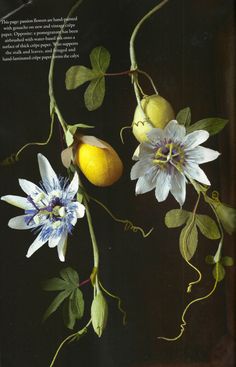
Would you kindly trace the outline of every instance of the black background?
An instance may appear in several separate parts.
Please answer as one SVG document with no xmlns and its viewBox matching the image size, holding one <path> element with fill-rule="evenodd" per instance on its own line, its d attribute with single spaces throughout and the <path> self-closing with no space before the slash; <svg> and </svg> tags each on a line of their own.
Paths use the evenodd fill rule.
<svg viewBox="0 0 236 367">
<path fill-rule="evenodd" d="M 85 337 L 78 342 L 67 345 L 62 351 L 54 366 L 125 367 L 188 365 L 216 360 L 219 366 L 230 367 L 233 363 L 234 350 L 230 348 L 228 359 L 221 362 L 215 351 L 218 345 L 230 345 L 234 319 L 232 298 L 233 288 L 226 282 L 221 282 L 215 294 L 208 300 L 193 306 L 186 317 L 188 324 L 183 338 L 173 344 L 156 339 L 159 335 L 172 336 L 178 334 L 181 314 L 189 298 L 185 292 L 186 286 L 196 275 L 183 262 L 178 249 L 178 230 L 166 230 L 163 219 L 165 214 L 170 208 L 177 208 L 177 203 L 170 197 L 162 204 L 157 204 L 153 192 L 138 197 L 134 196 L 135 183 L 130 181 L 129 174 L 132 164 L 131 157 L 137 143 L 129 132 L 125 132 L 125 146 L 120 142 L 119 135 L 120 128 L 131 123 L 136 103 L 129 77 L 112 77 L 106 80 L 106 96 L 103 106 L 95 112 L 88 112 L 83 105 L 84 87 L 68 93 L 64 85 L 65 72 L 74 63 L 70 61 L 56 61 L 55 76 L 55 92 L 58 104 L 67 122 L 71 123 L 82 122 L 97 126 L 93 134 L 109 142 L 119 153 L 125 165 L 124 176 L 113 186 L 105 189 L 95 188 L 84 179 L 88 192 L 102 201 L 119 217 L 129 218 L 136 224 L 148 229 L 154 226 L 156 230 L 145 240 L 139 233 L 124 232 L 121 224 L 114 223 L 102 209 L 91 203 L 92 214 L 100 250 L 101 262 L 100 276 L 105 287 L 121 297 L 128 316 L 127 327 L 122 327 L 122 319 L 114 300 L 108 299 L 109 309 L 108 326 L 101 339 L 97 338 L 91 329 Z M 193 121 L 212 116 L 230 118 L 230 123 L 220 136 L 210 138 L 208 146 L 224 152 L 218 160 L 208 164 L 204 168 L 214 188 L 222 192 L 222 201 L 234 201 L 234 151 L 233 66 L 234 30 L 233 1 L 213 0 L 186 1 L 176 0 L 169 2 L 162 10 L 145 23 L 137 37 L 136 44 L 137 57 L 140 68 L 151 74 L 161 95 L 171 102 L 176 112 L 187 105 L 192 107 Z M 1 202 L 1 362 L 3 367 L 36 367 L 47 366 L 61 340 L 69 334 L 63 325 L 60 312 L 54 315 L 43 325 L 40 320 L 53 296 L 40 290 L 40 281 L 55 276 L 63 266 L 59 261 L 56 252 L 45 246 L 29 259 L 24 258 L 28 248 L 33 241 L 33 233 L 25 231 L 13 231 L 7 227 L 8 219 L 21 213 L 17 209 Z M 1 97 L 0 102 L 0 159 L 4 158 L 29 141 L 39 141 L 45 139 L 49 131 L 48 62 L 25 62 L 1 63 L 0 74 Z M 85 0 L 77 12 L 79 20 L 79 63 L 89 66 L 89 54 L 92 48 L 102 45 L 110 51 L 112 56 L 109 72 L 117 72 L 129 69 L 130 64 L 128 51 L 130 35 L 138 20 L 158 2 L 151 0 L 145 1 L 137 0 L 99 1 Z M 38 151 L 46 155 L 57 173 L 66 174 L 60 160 L 61 145 L 57 125 L 52 140 L 47 147 L 32 147 L 25 151 L 16 165 L 9 167 L 1 167 L 0 177 L 1 181 L 0 194 L 22 194 L 18 184 L 18 178 L 25 178 L 37 183 L 39 179 L 36 155 Z M 78 270 L 81 280 L 88 278 L 92 268 L 92 254 L 86 219 L 80 220 L 70 240 L 65 264 Z M 16 15 L 15 19 L 41 17 L 65 17 L 74 1 L 39 0 Z M 200 237 L 198 251 L 193 262 L 202 269 L 204 275 L 202 283 L 193 292 L 193 297 L 205 295 L 213 285 L 210 268 L 204 264 L 204 257 L 215 252 L 217 243 Z M 88 317 L 92 291 L 88 284 L 83 289 L 86 302 L 87 313 L 79 325 L 84 326 Z M 225 255 L 233 256 L 231 238 L 225 237 Z M 196 199 L 195 194 L 189 189 L 186 208 L 192 208 Z M 141 81 L 146 93 L 153 93 L 145 79 Z M 228 269 L 228 279 L 233 278 L 233 269 Z M 208 213 L 204 206 L 201 213 Z"/>
</svg>

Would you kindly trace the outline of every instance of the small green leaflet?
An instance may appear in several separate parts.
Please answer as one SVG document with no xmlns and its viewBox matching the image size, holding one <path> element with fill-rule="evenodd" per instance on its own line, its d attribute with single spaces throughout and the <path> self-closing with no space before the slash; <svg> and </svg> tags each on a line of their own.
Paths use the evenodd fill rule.
<svg viewBox="0 0 236 367">
<path fill-rule="evenodd" d="M 189 261 L 193 256 L 197 248 L 198 240 L 198 234 L 197 227 L 195 221 L 195 219 L 193 219 L 193 215 L 192 213 L 183 229 L 182 229 L 179 240 L 179 246 L 181 254 L 184 259 Z"/>
<path fill-rule="evenodd" d="M 77 65 L 79 66 L 73 66 L 69 69 L 68 70 L 66 74 L 66 89 L 68 90 L 72 90 L 77 88 L 87 82 L 97 78 L 103 75 L 104 74 L 100 72 L 95 70 L 92 70 L 88 68 L 81 65 Z"/>
<path fill-rule="evenodd" d="M 211 255 L 207 255 L 205 259 L 206 263 L 210 265 L 214 265 L 213 271 L 212 272 L 214 279 L 218 281 L 219 282 L 223 280 L 226 272 L 224 268 L 225 266 L 229 267 L 234 265 L 234 261 L 232 257 L 226 256 L 222 257 L 218 262 L 215 262 L 215 257 Z"/>
<path fill-rule="evenodd" d="M 100 46 L 93 49 L 90 54 L 90 59 L 92 70 L 86 67 L 81 65 L 71 67 L 67 72 L 65 82 L 67 90 L 73 90 L 87 82 L 90 82 L 85 92 L 84 97 L 85 105 L 90 112 L 98 108 L 102 105 L 105 94 L 105 78 L 104 76 L 109 66 L 110 62 L 110 53 L 104 47 Z"/>
<path fill-rule="evenodd" d="M 232 235 L 233 233 L 236 229 L 236 209 L 229 206 L 223 203 L 219 203 L 218 200 L 216 203 L 215 201 L 216 211 L 218 216 L 221 223 L 225 230 L 228 234 Z"/>
<path fill-rule="evenodd" d="M 213 274 L 214 279 L 218 281 L 219 282 L 223 280 L 225 276 L 225 270 L 224 268 L 220 262 L 219 262 L 217 263 L 216 263 L 214 267 L 212 272 Z"/>
<path fill-rule="evenodd" d="M 191 214 L 191 213 L 181 209 L 173 209 L 166 213 L 165 219 L 165 223 L 168 228 L 174 228 L 184 225 L 187 220 Z"/>
<path fill-rule="evenodd" d="M 76 320 L 82 318 L 82 317 L 84 313 L 84 303 L 82 293 L 78 288 L 73 291 L 64 304 L 63 310 L 64 318 L 65 325 L 70 329 L 73 329 L 75 325 Z"/>
<path fill-rule="evenodd" d="M 65 299 L 70 296 L 71 292 L 71 290 L 63 290 L 55 297 L 50 305 L 47 309 L 43 317 L 43 321 L 46 321 L 47 318 L 58 309 L 58 308 Z"/>
<path fill-rule="evenodd" d="M 220 238 L 221 236 L 218 227 L 216 223 L 213 219 L 206 215 L 202 215 L 198 214 L 197 216 L 196 214 L 196 223 L 199 229 L 203 235 L 209 239 L 215 240 Z"/>
<path fill-rule="evenodd" d="M 228 120 L 220 118 L 214 117 L 216 118 L 208 118 L 200 120 L 197 122 L 187 127 L 187 133 L 190 133 L 196 130 L 204 130 L 208 131 L 210 135 L 214 135 L 218 133 L 224 128 L 228 121 Z"/>
<path fill-rule="evenodd" d="M 68 283 L 64 280 L 60 278 L 54 277 L 56 278 L 52 278 L 46 281 L 41 284 L 43 290 L 48 291 L 55 291 L 64 290 L 68 287 Z"/>
<path fill-rule="evenodd" d="M 234 259 L 232 257 L 226 256 L 222 258 L 221 261 L 221 262 L 223 266 L 227 266 L 229 267 L 234 265 Z"/>
<path fill-rule="evenodd" d="M 88 128 L 93 128 L 95 127 L 90 125 L 79 123 L 77 124 L 71 125 L 67 125 L 67 130 L 65 135 L 65 139 L 68 147 L 72 145 L 74 141 L 74 136 L 78 128 L 83 128 L 81 129 Z"/>
<path fill-rule="evenodd" d="M 79 277 L 77 272 L 73 269 L 69 267 L 68 267 L 61 270 L 60 273 L 61 278 L 69 284 L 73 285 L 74 287 L 78 287 L 79 285 Z"/>
<path fill-rule="evenodd" d="M 95 70 L 98 72 L 105 73 L 109 66 L 110 62 L 110 54 L 105 48 L 100 46 L 93 49 L 90 54 L 90 60 L 93 70 Z"/>
<path fill-rule="evenodd" d="M 100 107 L 103 101 L 105 94 L 105 77 L 101 77 L 91 81 L 85 92 L 84 97 L 85 104 L 88 110 L 92 111 Z"/>
<path fill-rule="evenodd" d="M 77 341 L 81 339 L 88 331 L 87 327 L 84 328 L 78 331 L 76 335 L 70 340 L 72 341 Z"/>
<path fill-rule="evenodd" d="M 173 209 L 166 213 L 165 219 L 165 223 L 168 228 L 174 228 L 182 226 L 186 223 L 185 227 L 182 229 L 179 240 L 179 245 L 181 254 L 185 260 L 190 260 L 194 254 L 196 250 L 198 242 L 198 235 L 197 226 L 202 234 L 209 239 L 215 240 L 221 238 L 220 232 L 216 223 L 213 219 L 206 215 L 196 214 L 180 209 Z"/>
<path fill-rule="evenodd" d="M 49 306 L 45 313 L 43 317 L 43 322 L 53 313 L 58 309 L 61 304 L 63 305 L 63 309 L 64 319 L 65 323 L 68 328 L 73 329 L 75 324 L 76 320 L 82 318 L 84 313 L 84 302 L 83 295 L 79 287 L 79 277 L 77 272 L 73 268 L 68 267 L 60 271 L 61 278 L 57 277 L 52 278 L 42 283 L 42 288 L 47 291 L 60 291 Z"/>
<path fill-rule="evenodd" d="M 179 111 L 176 117 L 176 119 L 180 125 L 183 125 L 187 127 L 191 124 L 191 111 L 190 107 L 187 107 Z"/>
</svg>

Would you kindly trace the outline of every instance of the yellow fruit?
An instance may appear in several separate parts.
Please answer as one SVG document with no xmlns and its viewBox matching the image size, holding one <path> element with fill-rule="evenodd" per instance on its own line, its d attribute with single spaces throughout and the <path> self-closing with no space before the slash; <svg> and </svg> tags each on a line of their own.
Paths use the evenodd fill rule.
<svg viewBox="0 0 236 367">
<path fill-rule="evenodd" d="M 102 143 L 105 144 L 106 148 L 102 148 L 84 143 L 80 143 L 77 149 L 75 157 L 76 163 L 79 167 L 87 179 L 93 184 L 97 186 L 104 187 L 109 186 L 116 182 L 121 176 L 123 171 L 123 165 L 118 155 L 112 147 L 107 143 L 101 140 Z"/>
<path fill-rule="evenodd" d="M 154 95 L 148 96 L 142 99 L 141 102 L 142 107 L 145 113 L 151 122 L 152 124 L 144 120 L 141 109 L 138 105 L 135 111 L 132 125 L 133 133 L 137 140 L 140 142 L 148 141 L 146 134 L 154 127 L 163 129 L 169 121 L 174 119 L 175 115 L 172 107 L 169 102 L 159 95 Z"/>
</svg>

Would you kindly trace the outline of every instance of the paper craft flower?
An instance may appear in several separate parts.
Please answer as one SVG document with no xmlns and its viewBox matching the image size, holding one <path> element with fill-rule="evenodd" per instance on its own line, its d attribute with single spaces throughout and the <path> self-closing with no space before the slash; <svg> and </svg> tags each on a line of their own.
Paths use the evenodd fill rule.
<svg viewBox="0 0 236 367">
<path fill-rule="evenodd" d="M 26 214 L 9 219 L 8 227 L 21 230 L 28 229 L 36 229 L 38 235 L 29 248 L 26 256 L 29 257 L 47 242 L 50 248 L 57 247 L 59 259 L 65 262 L 65 255 L 67 244 L 67 234 L 72 232 L 73 226 L 75 226 L 77 219 L 83 217 L 85 213 L 85 207 L 75 199 L 79 185 L 79 180 L 77 172 L 69 184 L 67 179 L 57 177 L 48 160 L 42 154 L 38 154 L 38 158 L 39 168 L 42 180 L 40 187 L 31 182 L 24 179 L 19 179 L 19 183 L 22 189 L 27 195 L 27 197 L 8 195 L 1 197 L 1 199 L 24 210 Z"/>
<path fill-rule="evenodd" d="M 139 161 L 131 168 L 131 180 L 138 179 L 136 186 L 136 194 L 142 194 L 150 191 L 155 188 L 155 195 L 158 202 L 164 201 L 170 192 L 181 206 L 184 204 L 186 196 L 186 184 L 187 180 L 195 180 L 206 185 L 210 185 L 208 178 L 198 164 L 200 164 L 211 161 L 217 158 L 220 153 L 211 149 L 200 146 L 199 145 L 207 140 L 209 136 L 208 132 L 204 130 L 200 130 L 187 134 L 184 126 L 178 124 L 177 120 L 171 120 L 164 129 L 154 128 L 147 134 L 149 141 L 144 143 L 140 144 L 138 154 L 132 158 Z"/>
</svg>

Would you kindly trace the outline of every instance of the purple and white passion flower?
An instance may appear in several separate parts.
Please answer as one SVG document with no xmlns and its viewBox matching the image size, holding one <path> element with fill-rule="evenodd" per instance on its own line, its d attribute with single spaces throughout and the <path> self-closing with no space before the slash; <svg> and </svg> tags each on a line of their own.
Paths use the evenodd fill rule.
<svg viewBox="0 0 236 367">
<path fill-rule="evenodd" d="M 29 229 L 35 229 L 38 235 L 29 248 L 26 256 L 29 257 L 47 242 L 50 248 L 57 247 L 58 254 L 60 261 L 65 261 L 65 256 L 67 244 L 67 237 L 69 232 L 70 234 L 78 219 L 83 217 L 85 213 L 85 207 L 75 199 L 79 186 L 79 180 L 77 172 L 69 184 L 68 179 L 58 178 L 46 157 L 38 153 L 38 159 L 39 169 L 42 180 L 40 187 L 31 182 L 24 179 L 19 179 L 19 184 L 24 192 L 28 195 L 26 197 L 7 195 L 0 198 L 6 202 L 24 210 L 24 214 L 10 219 L 8 225 L 10 228 L 22 230 Z"/>
<path fill-rule="evenodd" d="M 131 180 L 138 179 L 136 186 L 136 194 L 143 194 L 155 189 L 155 195 L 158 202 L 164 201 L 170 192 L 181 206 L 184 204 L 186 196 L 186 181 L 195 180 L 206 185 L 210 185 L 209 180 L 199 165 L 216 159 L 220 153 L 214 150 L 200 146 L 200 144 L 206 141 L 210 134 L 204 130 L 200 130 L 187 134 L 184 126 L 178 124 L 177 120 L 173 120 L 168 123 L 164 129 L 154 128 L 147 134 L 148 138 L 148 142 L 141 143 L 137 153 L 135 153 L 133 159 L 139 161 L 134 164 L 131 170 Z"/>
</svg>

